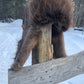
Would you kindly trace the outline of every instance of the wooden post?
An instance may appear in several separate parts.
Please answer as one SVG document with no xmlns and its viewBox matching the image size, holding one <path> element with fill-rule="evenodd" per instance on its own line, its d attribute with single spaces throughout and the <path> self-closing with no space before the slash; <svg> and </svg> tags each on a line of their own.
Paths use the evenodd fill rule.
<svg viewBox="0 0 84 84">
<path fill-rule="evenodd" d="M 35 64 L 44 62 L 49 60 L 53 58 L 53 45 L 51 44 L 52 34 L 52 24 L 48 24 L 48 25 L 42 27 L 41 30 L 42 28 L 42 33 L 40 37 L 39 41 L 36 47 L 33 49 L 32 54 L 32 64 Z"/>
</svg>

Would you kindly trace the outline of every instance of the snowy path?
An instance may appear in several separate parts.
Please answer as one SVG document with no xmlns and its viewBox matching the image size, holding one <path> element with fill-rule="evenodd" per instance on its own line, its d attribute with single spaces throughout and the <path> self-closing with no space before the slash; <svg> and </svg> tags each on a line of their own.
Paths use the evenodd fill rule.
<svg viewBox="0 0 84 84">
<path fill-rule="evenodd" d="M 79 52 L 84 50 L 84 35 L 82 36 L 74 34 L 76 33 L 74 32 L 75 33 L 71 32 L 66 32 L 65 34 L 64 32 L 65 40 L 65 47 L 67 55 L 71 55 Z M 81 35 L 81 32 L 77 32 L 80 33 Z"/>
<path fill-rule="evenodd" d="M 7 75 L 8 77 L 8 72 L 7 72 L 10 67 L 13 62 L 13 58 L 14 58 L 16 52 L 17 44 L 18 40 L 21 39 L 22 34 L 22 30 L 21 26 L 22 20 L 17 20 L 11 23 L 0 23 L 0 84 L 7 84 L 8 82 Z M 71 30 L 73 31 L 66 32 L 64 33 L 65 45 L 66 52 L 69 57 L 71 55 L 77 53 L 84 50 L 84 35 L 82 35 L 82 32 L 78 31 Z M 31 55 L 25 64 L 25 66 L 27 65 L 31 65 Z M 62 83 L 65 84 L 76 84 L 74 83 Z"/>
</svg>

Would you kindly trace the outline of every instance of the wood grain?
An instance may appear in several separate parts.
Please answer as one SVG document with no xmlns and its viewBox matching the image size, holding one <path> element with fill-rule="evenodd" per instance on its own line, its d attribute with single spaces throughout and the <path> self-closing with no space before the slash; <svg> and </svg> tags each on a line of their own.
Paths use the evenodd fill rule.
<svg viewBox="0 0 84 84">
<path fill-rule="evenodd" d="M 51 44 L 52 34 L 52 24 L 48 24 L 48 25 L 42 27 L 41 30 L 42 32 L 38 43 L 36 47 L 33 49 L 32 54 L 32 64 L 35 64 L 45 62 L 52 59 L 53 57 L 53 45 Z"/>
<path fill-rule="evenodd" d="M 75 55 L 69 57 L 56 59 L 57 60 L 53 60 L 46 62 L 42 63 L 31 66 L 26 67 L 21 70 L 22 71 L 14 72 L 12 71 L 8 71 L 8 74 L 9 84 L 56 84 L 63 81 L 68 79 L 79 74 L 80 74 L 84 73 L 84 51 L 82 52 L 81 52 Z"/>
</svg>

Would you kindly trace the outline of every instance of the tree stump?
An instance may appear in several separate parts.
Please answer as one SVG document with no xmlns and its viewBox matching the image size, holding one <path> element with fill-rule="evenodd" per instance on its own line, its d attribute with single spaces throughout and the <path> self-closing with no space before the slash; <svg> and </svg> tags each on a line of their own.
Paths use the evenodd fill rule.
<svg viewBox="0 0 84 84">
<path fill-rule="evenodd" d="M 40 29 L 43 29 L 41 30 L 42 32 L 40 36 L 39 42 L 38 43 L 35 47 L 32 52 L 32 64 L 35 64 L 44 62 L 52 59 L 53 57 L 53 45 L 51 44 L 52 36 L 52 24 L 47 24 L 49 25 L 44 26 Z"/>
</svg>

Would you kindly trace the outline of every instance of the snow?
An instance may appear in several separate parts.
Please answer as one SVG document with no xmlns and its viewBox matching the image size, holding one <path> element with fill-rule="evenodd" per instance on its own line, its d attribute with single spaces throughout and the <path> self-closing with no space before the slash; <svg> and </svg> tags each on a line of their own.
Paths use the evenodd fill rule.
<svg viewBox="0 0 84 84">
<path fill-rule="evenodd" d="M 21 39 L 22 33 L 22 27 L 21 29 L 22 20 L 18 19 L 20 20 L 17 20 L 11 23 L 0 23 L 0 84 L 7 84 L 8 82 L 8 68 L 10 68 L 10 67 L 13 62 L 15 55 L 17 47 L 18 40 Z M 25 67 L 27 65 L 31 65 L 31 56 L 30 56 L 28 61 L 26 62 Z"/>
<path fill-rule="evenodd" d="M 65 41 L 65 47 L 67 55 L 69 56 L 84 50 L 84 34 L 83 36 L 81 31 L 76 31 L 72 30 L 73 31 L 69 32 L 71 31 L 67 32 L 64 33 L 65 39 L 64 37 Z"/>
<path fill-rule="evenodd" d="M 14 22 L 8 23 L 1 23 L 0 21 L 0 84 L 8 84 L 8 68 L 10 68 L 10 67 L 13 62 L 15 55 L 17 47 L 17 44 L 20 39 L 21 39 L 22 33 L 22 27 L 21 29 L 22 20 L 20 19 L 16 20 Z M 81 31 L 74 31 L 72 27 L 70 30 L 64 33 L 65 46 L 66 52 L 68 56 L 72 55 L 84 50 L 84 36 Z M 84 74 L 81 74 L 81 75 L 74 77 L 61 83 L 58 84 L 84 84 Z M 32 54 L 30 54 L 29 58 L 25 64 L 24 66 L 28 66 L 31 65 L 32 58 L 31 60 Z"/>
<path fill-rule="evenodd" d="M 81 74 L 77 76 L 65 81 L 58 84 L 84 84 L 84 74 Z"/>
</svg>

